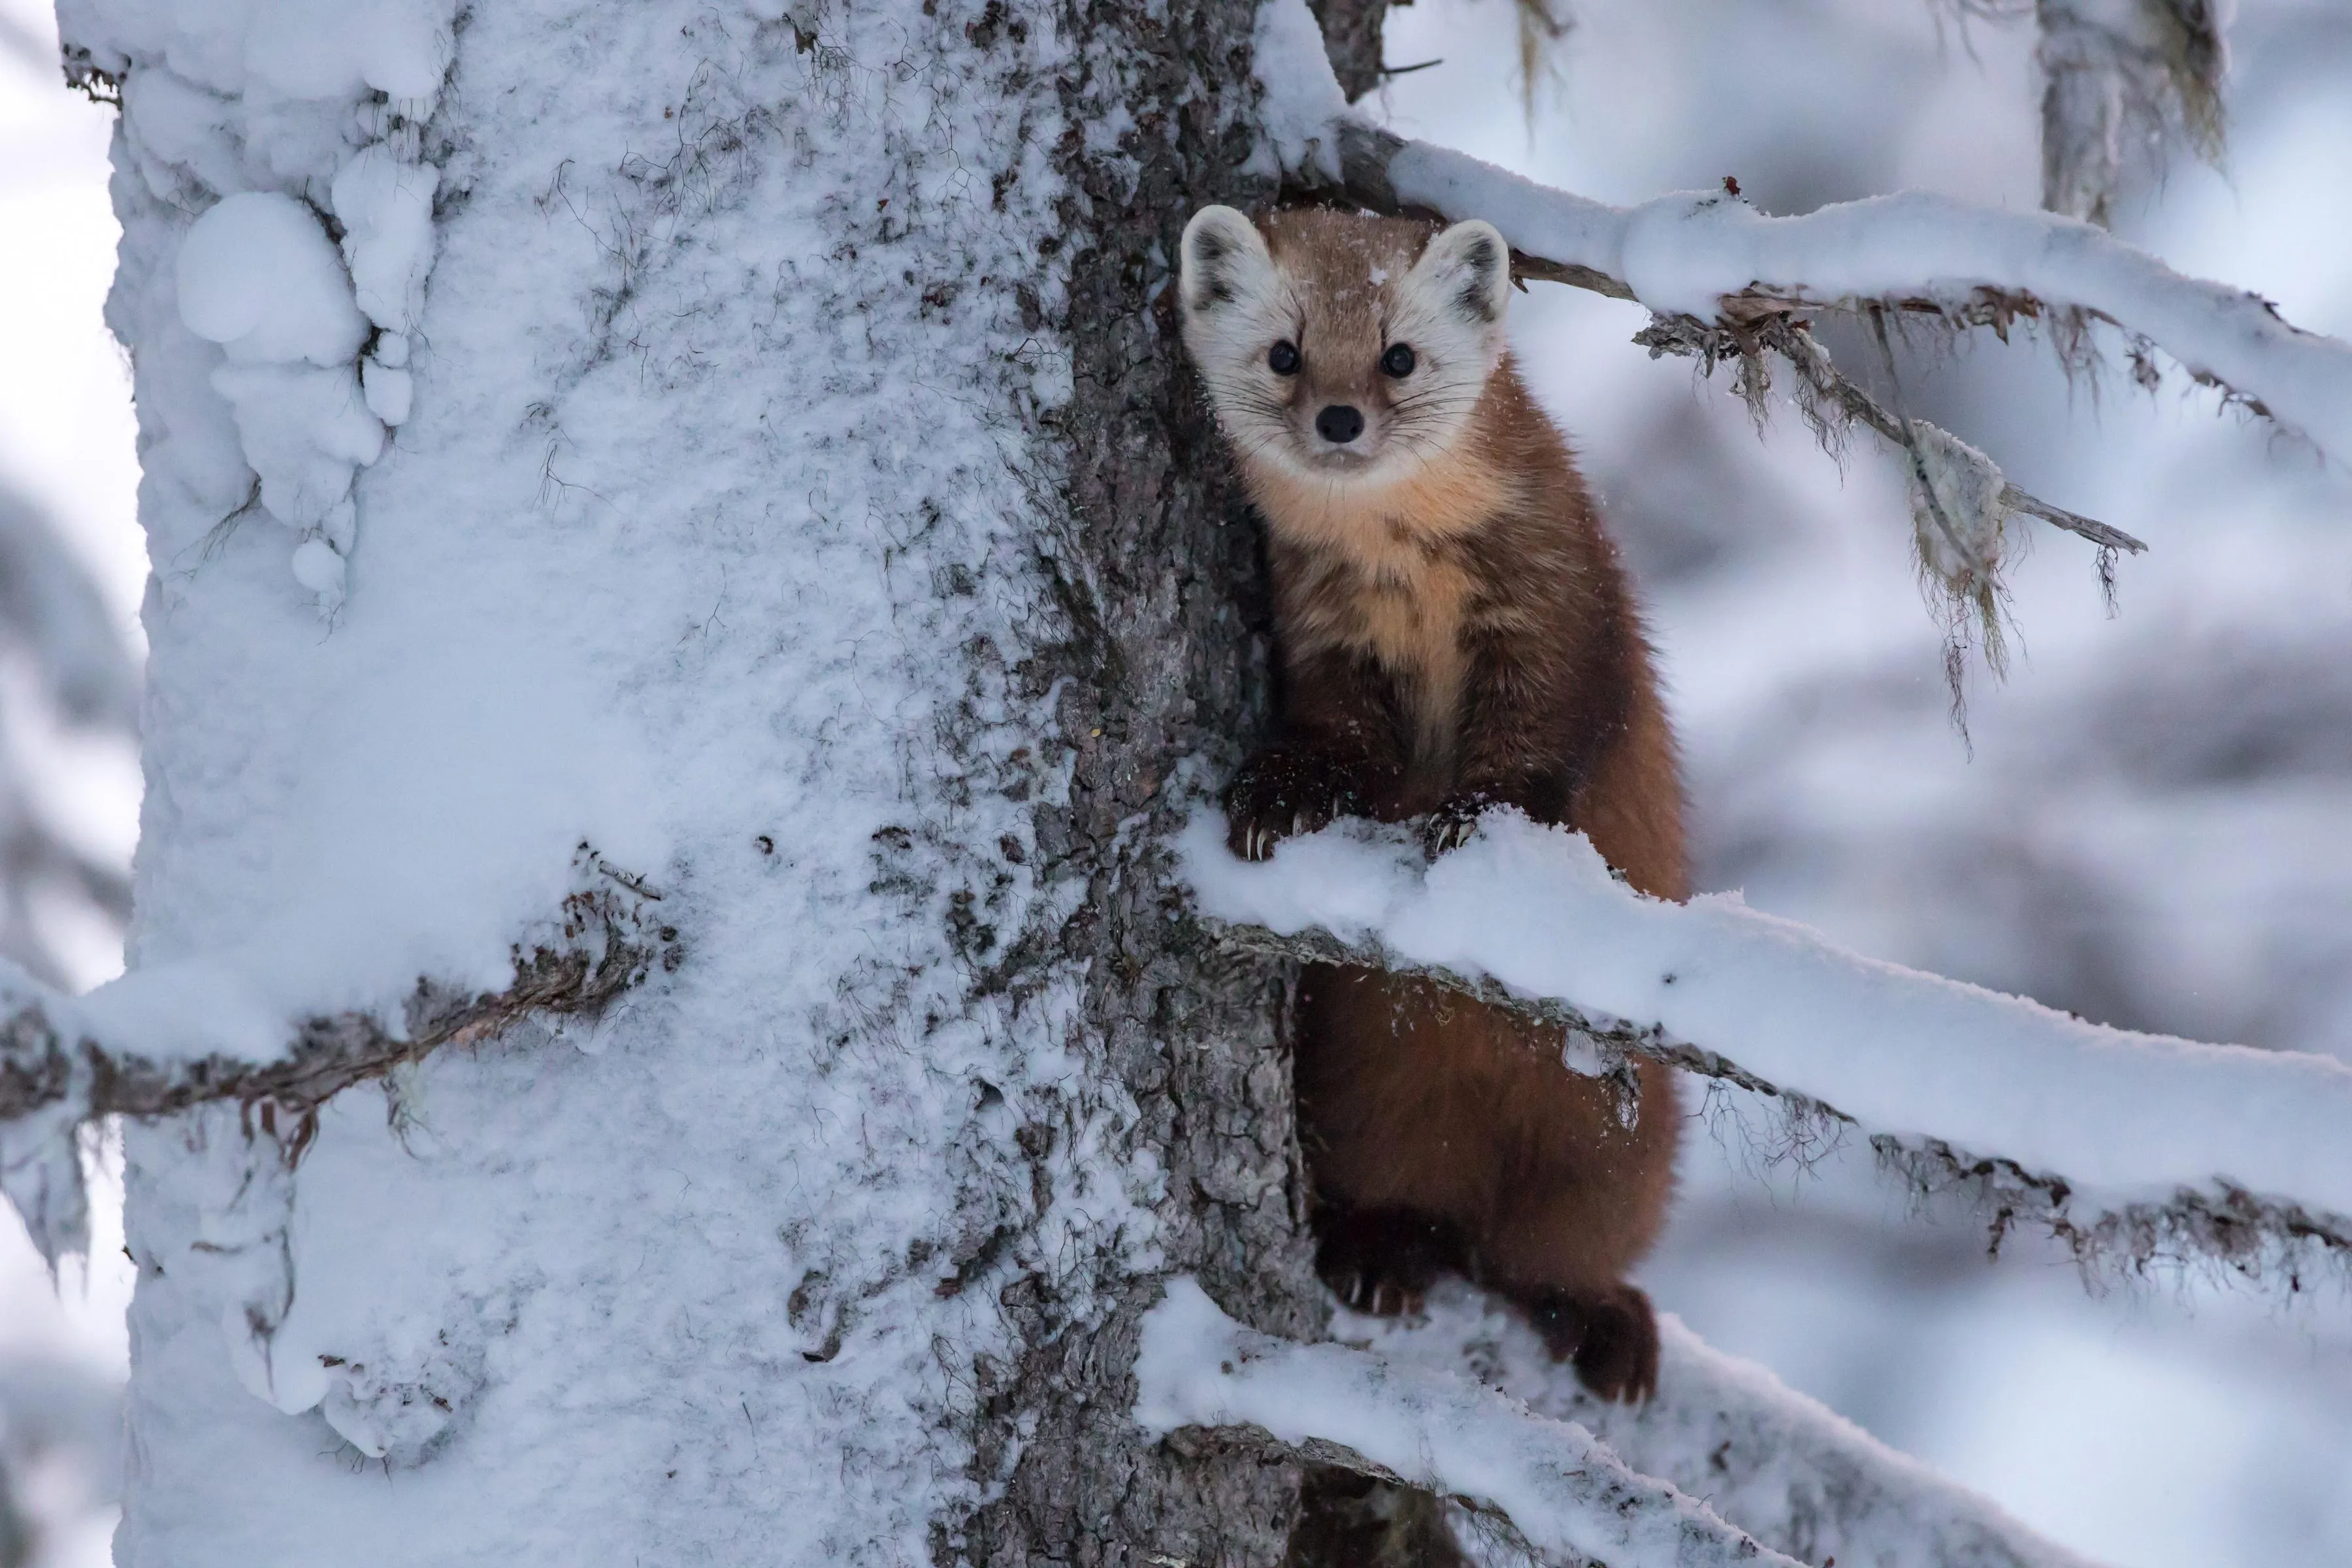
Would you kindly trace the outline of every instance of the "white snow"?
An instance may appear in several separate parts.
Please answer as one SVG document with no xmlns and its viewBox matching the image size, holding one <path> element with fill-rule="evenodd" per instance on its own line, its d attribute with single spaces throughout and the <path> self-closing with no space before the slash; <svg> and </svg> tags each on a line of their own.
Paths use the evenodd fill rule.
<svg viewBox="0 0 2352 1568">
<path fill-rule="evenodd" d="M 386 435 L 376 404 L 407 416 L 405 387 L 387 387 L 379 397 L 365 396 L 352 361 L 370 332 L 341 258 L 312 209 L 280 192 L 246 192 L 226 197 L 196 218 L 182 241 L 173 268 L 180 318 L 191 331 L 221 346 L 228 360 L 211 373 L 210 383 L 233 407 L 242 455 L 257 478 L 260 502 L 272 516 L 297 529 L 314 528 L 348 500 L 355 472 L 381 457 Z M 349 164 L 336 189 L 349 192 L 350 254 L 365 264 L 373 308 L 405 331 L 409 302 L 430 259 L 430 195 L 421 215 L 402 194 L 400 168 L 372 148 Z M 293 573 L 329 614 L 343 602 L 342 563 L 331 548 L 311 538 L 296 548 Z"/>
<path fill-rule="evenodd" d="M 361 380 L 366 405 L 386 426 L 396 426 L 407 420 L 414 403 L 414 378 L 407 370 L 388 364 L 383 358 L 371 354 L 361 363 Z"/>
<path fill-rule="evenodd" d="M 346 570 L 344 560 L 324 538 L 310 538 L 298 546 L 290 562 L 295 578 L 319 596 L 321 602 L 331 607 L 340 606 L 345 595 Z"/>
<path fill-rule="evenodd" d="M 255 0 L 246 32 L 246 61 L 255 75 L 289 97 L 310 100 L 351 98 L 373 88 L 396 100 L 428 100 L 437 92 L 448 63 L 449 28 L 456 0 Z"/>
<path fill-rule="evenodd" d="M 229 363 L 210 375 L 233 416 L 263 511 L 298 531 L 293 574 L 330 621 L 343 603 L 339 574 L 310 545 L 324 531 L 341 557 L 352 545 L 326 522 L 350 495 L 355 473 L 382 456 L 387 426 L 404 423 L 415 407 L 406 344 L 435 252 L 432 210 L 440 172 L 418 157 L 417 125 L 433 111 L 452 57 L 454 0 L 247 0 L 200 7 L 152 0 L 66 0 L 59 12 L 66 35 L 126 83 L 121 159 L 160 203 L 198 215 L 183 239 L 175 265 L 180 318 L 190 331 L 221 346 Z M 246 487 L 183 442 L 154 480 L 166 488 L 193 480 L 212 527 L 242 510 Z M 182 396 L 150 416 L 148 438 L 162 448 L 208 416 L 200 400 Z M 383 331 L 370 367 L 355 362 L 373 326 Z M 341 228 L 341 255 L 320 221 L 330 209 Z M 159 366 L 150 382 L 182 377 Z"/>
<path fill-rule="evenodd" d="M 380 458 L 386 439 L 383 425 L 370 409 L 353 367 L 320 368 L 295 364 L 242 364 L 231 363 L 214 371 L 210 383 L 229 402 L 235 413 L 243 457 L 257 477 L 262 505 L 277 519 L 297 528 L 316 525 L 350 495 L 354 472 Z"/>
<path fill-rule="evenodd" d="M 1556 998 L 1597 1016 L 1662 1027 L 1670 1037 L 1715 1051 L 1760 1078 L 1835 1107 L 1874 1132 L 1943 1140 L 1976 1156 L 2001 1156 L 2103 1194 L 2159 1200 L 2219 1181 L 2337 1215 L 2352 1214 L 2352 1148 L 2340 1134 L 2352 1119 L 2352 1067 L 2322 1056 L 2200 1044 L 2099 1026 L 2032 1003 L 1845 952 L 1802 926 L 1748 909 L 1736 894 L 1701 896 L 1684 905 L 1652 900 L 1617 882 L 1584 837 L 1507 812 L 1488 814 L 1469 844 L 1427 865 L 1407 836 L 1350 821 L 1281 845 L 1270 862 L 1245 864 L 1224 850 L 1223 821 L 1203 814 L 1181 836 L 1181 863 L 1203 914 L 1290 933 L 1317 926 L 1350 940 L 1371 940 L 1404 959 L 1495 978 L 1524 994 Z"/>
<path fill-rule="evenodd" d="M 194 5 L 186 0 L 64 0 L 58 6 L 60 30 L 67 39 L 89 48 L 101 68 L 117 70 L 134 58 L 221 95 L 300 102 L 348 102 L 374 90 L 428 112 L 449 64 L 456 0 L 227 0 Z"/>
<path fill-rule="evenodd" d="M 1409 1481 L 1498 1508 L 1539 1552 L 1636 1568 L 1695 1568 L 1746 1563 L 1800 1568 L 1795 1560 L 1759 1545 L 1698 1500 L 1632 1470 L 1582 1426 L 1541 1418 L 1517 1401 L 1438 1368 L 1404 1366 L 1341 1344 L 1297 1344 L 1246 1329 L 1225 1315 L 1189 1276 L 1170 1279 L 1165 1299 L 1144 1318 L 1136 1366 L 1138 1423 L 1162 1435 L 1185 1426 L 1255 1426 L 1291 1445 L 1318 1438 L 1343 1445 Z"/>
</svg>

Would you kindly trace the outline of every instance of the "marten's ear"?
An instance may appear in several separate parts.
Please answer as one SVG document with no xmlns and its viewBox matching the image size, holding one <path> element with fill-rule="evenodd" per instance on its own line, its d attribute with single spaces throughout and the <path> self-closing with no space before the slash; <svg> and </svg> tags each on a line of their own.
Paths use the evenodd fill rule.
<svg viewBox="0 0 2352 1568">
<path fill-rule="evenodd" d="M 1496 226 L 1482 220 L 1469 220 L 1453 225 L 1432 238 L 1412 273 L 1413 289 L 1477 327 L 1492 327 L 1503 321 L 1510 287 L 1509 247 Z"/>
<path fill-rule="evenodd" d="M 1274 270 L 1270 252 L 1262 236 L 1245 215 L 1227 205 L 1209 205 L 1197 212 L 1185 227 L 1181 245 L 1181 294 L 1187 315 L 1206 314 L 1256 294 Z"/>
</svg>

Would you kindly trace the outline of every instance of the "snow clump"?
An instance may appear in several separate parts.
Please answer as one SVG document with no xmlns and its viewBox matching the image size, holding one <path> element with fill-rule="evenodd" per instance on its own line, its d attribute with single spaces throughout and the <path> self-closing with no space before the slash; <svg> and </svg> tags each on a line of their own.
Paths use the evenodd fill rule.
<svg viewBox="0 0 2352 1568">
<path fill-rule="evenodd" d="M 352 359 L 368 331 L 336 251 L 313 213 L 301 203 L 278 193 L 250 192 L 228 196 L 194 221 L 183 242 L 176 267 L 181 317 L 197 335 L 222 345 L 233 363 L 291 363 L 301 359 L 326 367 Z"/>
<path fill-rule="evenodd" d="M 435 250 L 433 211 L 441 174 L 419 156 L 419 127 L 434 110 L 453 56 L 454 0 L 257 0 L 201 7 L 159 0 L 60 0 L 60 26 L 81 61 L 121 83 L 126 130 L 118 158 L 157 200 L 200 216 L 187 227 L 173 266 L 180 325 L 219 353 L 207 363 L 198 343 L 162 352 L 153 331 L 124 319 L 115 324 L 151 361 L 148 380 L 179 386 L 199 377 L 226 401 L 225 418 L 199 421 L 184 412 L 145 458 L 162 507 L 176 514 L 155 542 L 177 548 L 257 509 L 298 531 L 290 571 L 329 616 L 342 605 L 362 502 L 355 483 L 413 411 L 416 393 L 409 353 Z M 221 430 L 234 431 L 230 450 L 217 448 Z"/>
</svg>

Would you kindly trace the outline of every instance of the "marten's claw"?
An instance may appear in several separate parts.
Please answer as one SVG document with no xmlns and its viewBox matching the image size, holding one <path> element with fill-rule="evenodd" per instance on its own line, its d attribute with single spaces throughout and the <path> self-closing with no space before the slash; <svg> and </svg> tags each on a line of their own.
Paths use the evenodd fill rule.
<svg viewBox="0 0 2352 1568">
<path fill-rule="evenodd" d="M 1459 1238 L 1447 1222 L 1407 1210 L 1326 1210 L 1318 1222 L 1317 1272 L 1344 1307 L 1375 1316 L 1418 1315 L 1423 1310 L 1427 1290 L 1441 1272 L 1462 1272 Z"/>
<path fill-rule="evenodd" d="M 1260 754 L 1239 771 L 1225 791 L 1229 847 L 1239 858 L 1255 861 L 1269 858 L 1281 839 L 1314 833 L 1352 808 L 1350 792 L 1328 758 L 1278 749 Z"/>
<path fill-rule="evenodd" d="M 1426 854 L 1433 859 L 1465 845 L 1477 830 L 1481 803 L 1463 802 L 1444 805 L 1432 813 L 1423 835 Z"/>
</svg>

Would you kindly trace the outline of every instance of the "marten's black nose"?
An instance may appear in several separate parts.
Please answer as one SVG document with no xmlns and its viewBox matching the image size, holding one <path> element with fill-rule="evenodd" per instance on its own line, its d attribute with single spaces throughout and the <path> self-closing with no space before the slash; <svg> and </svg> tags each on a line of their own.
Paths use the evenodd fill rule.
<svg viewBox="0 0 2352 1568">
<path fill-rule="evenodd" d="M 1360 411 L 1351 405 L 1326 405 L 1316 419 L 1316 428 L 1323 438 L 1336 444 L 1346 444 L 1353 441 L 1363 430 L 1365 422 Z"/>
</svg>

